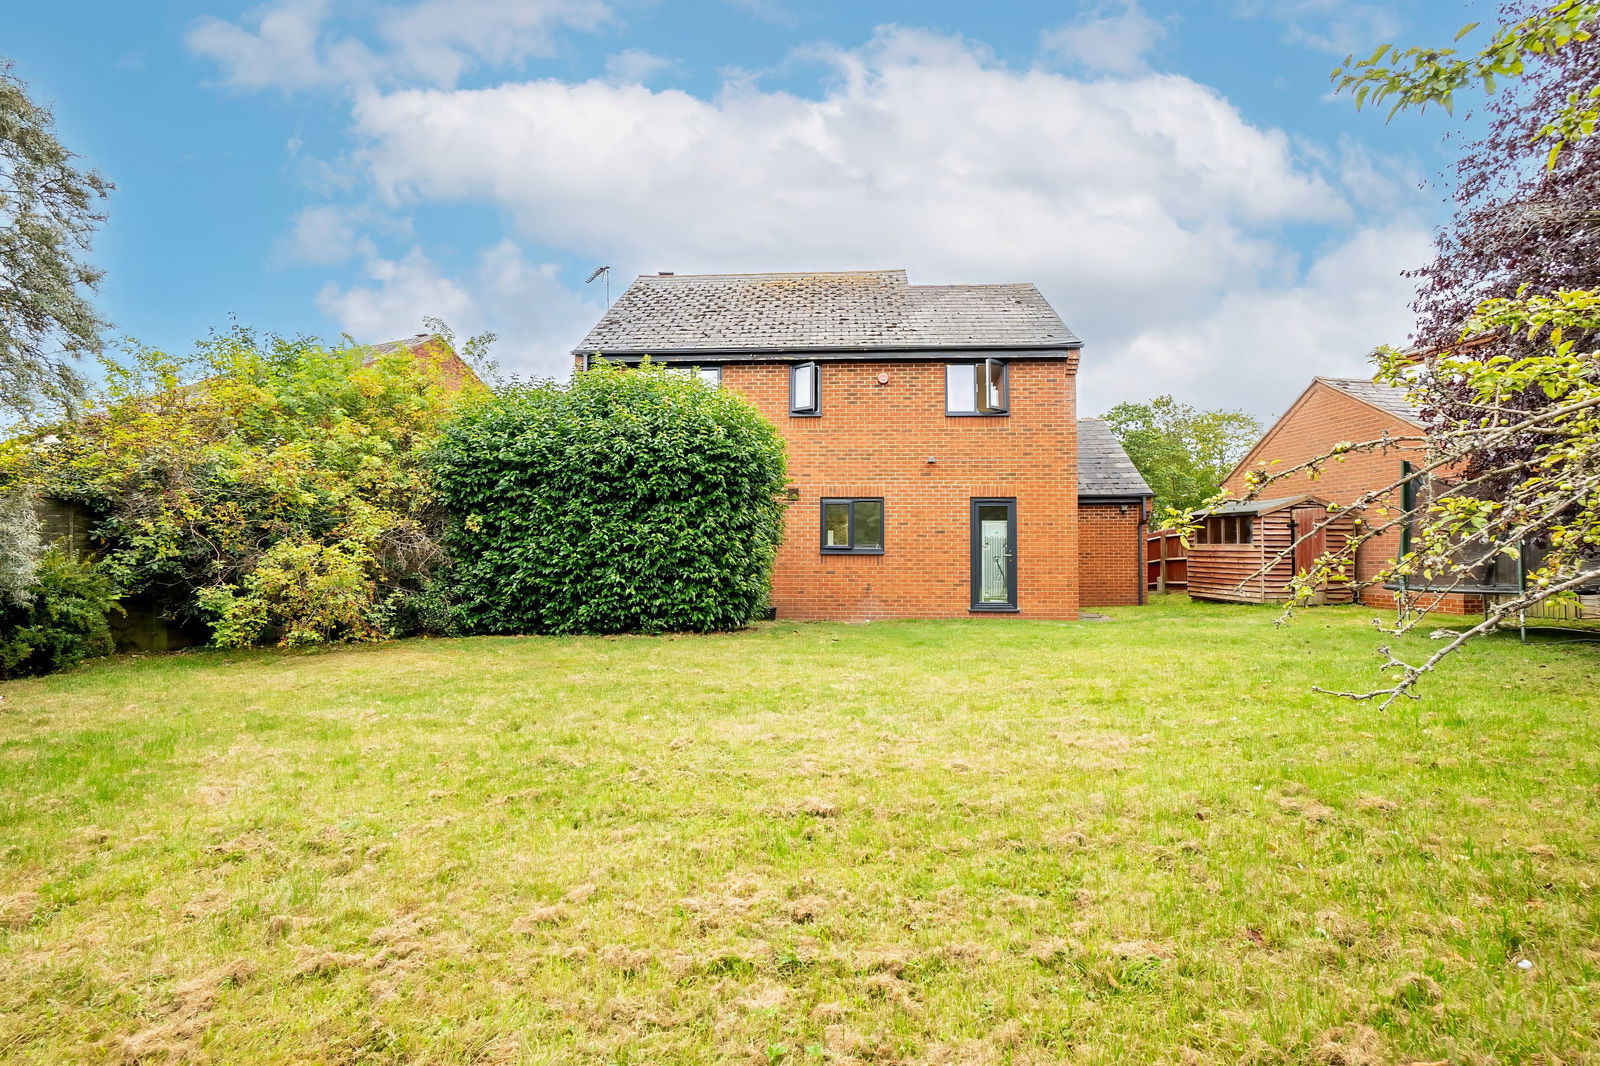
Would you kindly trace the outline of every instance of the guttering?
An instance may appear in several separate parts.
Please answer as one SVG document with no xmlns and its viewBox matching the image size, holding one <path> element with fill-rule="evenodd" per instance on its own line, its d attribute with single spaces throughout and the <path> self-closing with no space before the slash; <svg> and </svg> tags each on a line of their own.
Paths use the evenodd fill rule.
<svg viewBox="0 0 1600 1066">
<path fill-rule="evenodd" d="M 676 349 L 663 351 L 574 349 L 572 355 L 588 360 L 595 356 L 625 363 L 639 362 L 648 356 L 652 362 L 672 363 L 782 362 L 833 361 L 935 361 L 957 356 L 961 358 L 1049 359 L 1064 358 L 1083 348 L 1082 340 L 1048 345 L 993 346 L 889 347 L 860 348 L 824 347 L 769 349 L 739 348 Z"/>
</svg>

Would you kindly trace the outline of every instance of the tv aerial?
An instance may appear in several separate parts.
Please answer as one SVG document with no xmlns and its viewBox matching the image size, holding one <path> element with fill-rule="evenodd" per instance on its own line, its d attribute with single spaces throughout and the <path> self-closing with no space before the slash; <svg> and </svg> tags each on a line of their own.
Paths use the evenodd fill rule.
<svg viewBox="0 0 1600 1066">
<path fill-rule="evenodd" d="M 598 267 L 589 274 L 585 281 L 586 285 L 592 283 L 598 279 L 603 277 L 605 280 L 605 295 L 607 307 L 610 305 L 610 279 L 611 267 L 608 265 Z"/>
</svg>

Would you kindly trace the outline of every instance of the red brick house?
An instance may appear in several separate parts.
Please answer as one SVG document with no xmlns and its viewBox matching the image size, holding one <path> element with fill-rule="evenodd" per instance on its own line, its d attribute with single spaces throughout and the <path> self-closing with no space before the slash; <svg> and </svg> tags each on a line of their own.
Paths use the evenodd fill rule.
<svg viewBox="0 0 1600 1066">
<path fill-rule="evenodd" d="M 1243 493 L 1245 475 L 1255 468 L 1269 471 L 1287 469 L 1325 453 L 1341 441 L 1358 442 L 1377 439 L 1386 433 L 1397 437 L 1417 435 L 1421 430 L 1420 415 L 1406 399 L 1404 390 L 1363 379 L 1317 377 L 1251 450 L 1224 482 L 1224 489 L 1236 494 Z M 1312 495 L 1336 504 L 1346 504 L 1396 481 L 1408 456 L 1421 457 L 1420 443 L 1379 452 L 1350 454 L 1342 462 L 1328 463 L 1316 481 L 1302 474 L 1272 484 L 1264 493 L 1273 497 Z M 1395 528 L 1360 545 L 1354 564 L 1357 581 L 1368 581 L 1401 552 L 1401 533 Z M 1421 605 L 1445 613 L 1470 613 L 1483 609 L 1481 596 L 1453 592 L 1425 598 Z M 1365 589 L 1361 601 L 1371 606 L 1393 607 L 1393 593 L 1376 586 Z M 1385 507 L 1393 513 L 1400 501 L 1388 498 L 1367 511 L 1366 519 L 1379 524 L 1385 519 L 1375 512 Z"/>
<path fill-rule="evenodd" d="M 1000 615 L 1072 620 L 1090 597 L 1080 576 L 1079 459 L 1074 377 L 1082 344 L 1032 284 L 912 286 L 901 269 L 859 272 L 640 276 L 573 351 L 579 368 L 595 357 L 632 366 L 646 358 L 693 372 L 747 397 L 779 428 L 787 443 L 791 481 L 789 517 L 774 569 L 772 597 L 779 618 L 852 620 Z M 1140 496 L 1129 483 L 1115 500 L 1089 504 L 1112 509 L 1120 533 Z M 1135 597 L 1141 573 L 1130 533 L 1124 547 L 1128 589 L 1114 594 Z"/>
</svg>

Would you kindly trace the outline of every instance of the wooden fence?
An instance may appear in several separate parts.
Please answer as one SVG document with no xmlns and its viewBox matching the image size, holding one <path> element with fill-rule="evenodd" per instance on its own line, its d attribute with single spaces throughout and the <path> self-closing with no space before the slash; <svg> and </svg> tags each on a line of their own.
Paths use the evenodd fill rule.
<svg viewBox="0 0 1600 1066">
<path fill-rule="evenodd" d="M 1169 531 L 1161 531 L 1147 535 L 1146 570 L 1147 588 L 1151 591 L 1160 594 L 1170 591 L 1185 591 L 1188 585 L 1187 556 L 1178 533 Z"/>
</svg>

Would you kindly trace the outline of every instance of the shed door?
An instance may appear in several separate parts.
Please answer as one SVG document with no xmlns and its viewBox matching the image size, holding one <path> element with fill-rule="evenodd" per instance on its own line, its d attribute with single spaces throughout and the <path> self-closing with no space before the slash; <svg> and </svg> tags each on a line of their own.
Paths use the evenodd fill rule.
<svg viewBox="0 0 1600 1066">
<path fill-rule="evenodd" d="M 1328 515 L 1325 507 L 1313 505 L 1294 507 L 1291 512 L 1293 537 L 1298 541 L 1294 550 L 1294 566 L 1297 573 L 1309 570 L 1326 549 L 1326 528 L 1316 528 Z M 1314 533 L 1306 537 L 1314 529 Z"/>
</svg>

